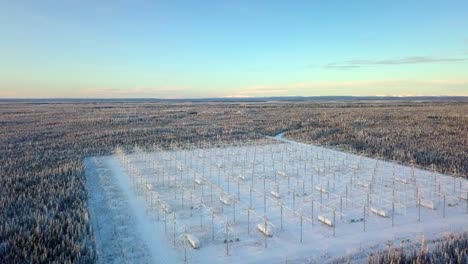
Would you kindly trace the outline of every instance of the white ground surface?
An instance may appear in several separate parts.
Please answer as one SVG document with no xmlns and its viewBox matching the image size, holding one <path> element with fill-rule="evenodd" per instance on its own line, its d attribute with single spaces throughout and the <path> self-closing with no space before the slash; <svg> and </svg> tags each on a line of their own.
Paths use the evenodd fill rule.
<svg viewBox="0 0 468 264">
<path fill-rule="evenodd" d="M 114 156 L 92 157 L 86 160 L 90 214 L 96 236 L 97 251 L 101 263 L 237 263 L 325 262 L 347 255 L 361 256 L 364 262 L 367 253 L 393 245 L 417 242 L 423 236 L 427 239 L 439 237 L 445 233 L 468 231 L 467 202 L 468 184 L 466 180 L 436 173 L 412 168 L 310 145 L 300 144 L 280 138 L 277 143 L 252 146 L 235 146 L 186 150 L 158 151 L 150 153 L 136 152 L 127 156 L 120 152 Z M 200 249 L 194 249 L 186 242 L 186 233 L 199 239 Z M 271 237 L 265 237 L 256 227 L 266 222 Z M 318 216 L 332 223 L 332 227 L 319 222 Z"/>
</svg>

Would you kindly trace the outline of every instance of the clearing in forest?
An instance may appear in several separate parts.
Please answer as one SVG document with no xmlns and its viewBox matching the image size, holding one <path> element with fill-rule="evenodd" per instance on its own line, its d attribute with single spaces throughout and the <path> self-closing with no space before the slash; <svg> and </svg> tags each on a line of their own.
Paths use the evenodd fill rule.
<svg viewBox="0 0 468 264">
<path fill-rule="evenodd" d="M 104 263 L 141 262 L 177 263 L 185 261 L 191 263 L 228 263 L 302 261 L 325 261 L 349 255 L 366 257 L 366 253 L 390 244 L 399 244 L 418 239 L 423 235 L 428 238 L 441 236 L 446 232 L 468 231 L 466 216 L 468 212 L 468 181 L 464 179 L 311 145 L 287 141 L 270 140 L 259 144 L 185 147 L 147 152 L 136 150 L 129 155 L 118 149 L 113 156 L 91 157 L 86 159 L 90 214 L 96 237 L 96 243 L 99 260 Z"/>
</svg>

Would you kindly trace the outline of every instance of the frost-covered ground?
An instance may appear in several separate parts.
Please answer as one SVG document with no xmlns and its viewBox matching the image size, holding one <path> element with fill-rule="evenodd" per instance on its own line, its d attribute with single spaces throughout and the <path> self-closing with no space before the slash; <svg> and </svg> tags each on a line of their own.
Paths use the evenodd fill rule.
<svg viewBox="0 0 468 264">
<path fill-rule="evenodd" d="M 468 182 L 463 179 L 381 161 L 310 145 L 296 143 L 280 138 L 279 141 L 261 145 L 196 148 L 185 150 L 157 151 L 149 153 L 138 151 L 127 155 L 119 151 L 113 156 L 87 158 L 86 162 L 91 220 L 96 234 L 96 242 L 100 263 L 178 263 L 186 261 L 192 263 L 323 262 L 347 255 L 364 259 L 367 253 L 391 245 L 397 245 L 419 241 L 423 235 L 428 239 L 442 236 L 446 232 L 468 231 L 467 211 Z M 193 249 L 188 242 L 187 236 L 199 241 L 200 249 Z M 258 230 L 266 225 L 267 236 Z"/>
</svg>

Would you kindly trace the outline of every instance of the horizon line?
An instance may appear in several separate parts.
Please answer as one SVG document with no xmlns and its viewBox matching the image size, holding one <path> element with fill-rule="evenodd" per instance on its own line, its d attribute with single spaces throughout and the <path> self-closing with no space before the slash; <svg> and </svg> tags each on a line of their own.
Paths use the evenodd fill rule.
<svg viewBox="0 0 468 264">
<path fill-rule="evenodd" d="M 11 97 L 1 98 L 0 96 L 0 101 L 17 100 L 158 100 L 177 101 L 184 100 L 188 101 L 193 100 L 233 100 L 231 101 L 240 100 L 271 99 L 286 99 L 301 98 L 305 99 L 310 98 L 404 98 L 468 98 L 468 95 L 330 95 L 298 96 L 291 95 L 293 96 L 256 96 L 234 97 L 230 96 L 224 97 L 187 97 L 175 98 L 153 97 Z"/>
</svg>

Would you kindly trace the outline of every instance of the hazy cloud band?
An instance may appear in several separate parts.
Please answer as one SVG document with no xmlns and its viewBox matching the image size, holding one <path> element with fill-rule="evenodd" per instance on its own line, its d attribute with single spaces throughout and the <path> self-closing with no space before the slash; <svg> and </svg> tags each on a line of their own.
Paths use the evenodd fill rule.
<svg viewBox="0 0 468 264">
<path fill-rule="evenodd" d="M 334 62 L 323 65 L 323 68 L 330 69 L 348 69 L 359 68 L 364 66 L 381 65 L 394 65 L 417 64 L 444 63 L 457 62 L 463 62 L 468 61 L 468 58 L 463 57 L 457 58 L 440 57 L 420 56 L 412 56 L 408 57 L 389 59 L 379 59 L 375 60 L 369 59 L 360 59 L 352 60 L 341 62 Z"/>
</svg>

